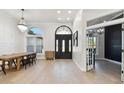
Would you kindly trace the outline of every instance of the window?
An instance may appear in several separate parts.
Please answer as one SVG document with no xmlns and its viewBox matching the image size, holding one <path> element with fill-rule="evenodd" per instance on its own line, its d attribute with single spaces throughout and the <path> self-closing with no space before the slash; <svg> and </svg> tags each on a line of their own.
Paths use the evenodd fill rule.
<svg viewBox="0 0 124 93">
<path fill-rule="evenodd" d="M 65 40 L 62 40 L 62 52 L 65 52 Z"/>
<path fill-rule="evenodd" d="M 59 35 L 66 34 L 72 34 L 70 28 L 69 28 L 65 26 L 62 26 L 58 28 L 56 34 L 61 34 Z"/>
<path fill-rule="evenodd" d="M 38 28 L 33 27 L 33 28 L 30 29 L 27 34 L 27 52 L 34 52 L 39 53 L 43 53 L 43 31 L 42 31 Z"/>
<path fill-rule="evenodd" d="M 43 45 L 43 41 L 42 37 L 36 37 L 36 52 L 38 53 L 42 53 Z"/>
<path fill-rule="evenodd" d="M 56 40 L 56 52 L 58 52 L 58 40 Z"/>
<path fill-rule="evenodd" d="M 96 48 L 96 38 L 98 37 L 89 37 L 88 44 L 89 48 L 90 47 Z"/>
<path fill-rule="evenodd" d="M 28 37 L 27 40 L 27 51 L 30 52 L 34 52 L 34 41 L 33 37 Z"/>
<path fill-rule="evenodd" d="M 28 32 L 28 35 L 43 35 L 43 31 L 42 31 L 38 28 L 36 27 L 31 28 Z"/>
<path fill-rule="evenodd" d="M 69 40 L 69 52 L 71 52 L 71 40 Z"/>
</svg>

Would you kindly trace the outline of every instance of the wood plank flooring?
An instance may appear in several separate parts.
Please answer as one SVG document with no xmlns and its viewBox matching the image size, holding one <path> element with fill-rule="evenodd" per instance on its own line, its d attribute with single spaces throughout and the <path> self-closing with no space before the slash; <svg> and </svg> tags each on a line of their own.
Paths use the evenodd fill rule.
<svg viewBox="0 0 124 93">
<path fill-rule="evenodd" d="M 52 61 L 48 60 L 38 60 L 37 63 L 32 66 L 28 67 L 27 67 L 26 71 L 23 67 L 20 71 L 13 70 L 11 71 L 7 71 L 7 75 L 5 76 L 1 71 L 0 74 L 0 83 L 8 84 L 89 84 L 87 83 L 94 84 L 113 84 L 111 83 L 118 84 L 123 82 L 120 82 L 120 66 L 109 62 L 103 61 L 97 61 L 96 64 L 96 68 L 94 71 L 86 72 L 81 71 L 75 64 L 72 60 L 56 60 Z"/>
</svg>

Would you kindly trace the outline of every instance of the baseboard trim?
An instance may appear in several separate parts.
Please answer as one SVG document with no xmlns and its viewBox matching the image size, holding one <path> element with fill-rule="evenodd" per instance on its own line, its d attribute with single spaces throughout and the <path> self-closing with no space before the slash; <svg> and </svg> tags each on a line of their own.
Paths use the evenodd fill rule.
<svg viewBox="0 0 124 93">
<path fill-rule="evenodd" d="M 105 60 L 116 64 L 121 65 L 121 63 L 117 61 L 105 58 Z"/>
<path fill-rule="evenodd" d="M 121 63 L 117 61 L 105 58 L 96 58 L 96 60 L 103 60 L 111 62 L 116 64 L 121 65 Z"/>
<path fill-rule="evenodd" d="M 105 58 L 97 58 L 94 60 L 105 60 Z"/>
<path fill-rule="evenodd" d="M 82 69 L 79 65 L 78 63 L 73 60 L 73 61 L 75 64 L 81 71 L 86 72 L 86 70 Z"/>
</svg>

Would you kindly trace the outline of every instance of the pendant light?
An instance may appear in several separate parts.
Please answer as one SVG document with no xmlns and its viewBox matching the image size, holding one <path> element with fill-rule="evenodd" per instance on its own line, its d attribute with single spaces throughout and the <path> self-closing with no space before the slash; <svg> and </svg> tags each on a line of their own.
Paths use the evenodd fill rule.
<svg viewBox="0 0 124 93">
<path fill-rule="evenodd" d="M 104 33 L 104 28 L 99 28 L 98 30 L 97 28 L 97 33 L 100 35 Z"/>
<path fill-rule="evenodd" d="M 23 15 L 24 9 L 21 9 L 22 13 L 22 16 L 20 21 L 18 25 L 16 26 L 18 27 L 20 31 L 24 32 L 28 30 L 28 28 L 26 24 L 25 25 L 25 21 Z"/>
</svg>

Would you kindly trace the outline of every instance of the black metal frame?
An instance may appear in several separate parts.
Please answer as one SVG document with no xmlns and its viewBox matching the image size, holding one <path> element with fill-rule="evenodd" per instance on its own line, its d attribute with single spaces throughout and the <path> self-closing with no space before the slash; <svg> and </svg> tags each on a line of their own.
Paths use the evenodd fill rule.
<svg viewBox="0 0 124 93">
<path fill-rule="evenodd" d="M 75 42 L 76 42 L 76 46 L 78 46 L 78 31 L 76 31 L 73 35 L 73 46 L 75 46 Z"/>
</svg>

